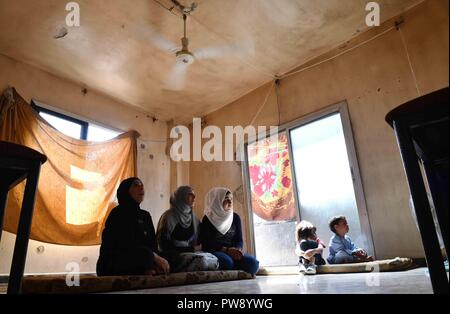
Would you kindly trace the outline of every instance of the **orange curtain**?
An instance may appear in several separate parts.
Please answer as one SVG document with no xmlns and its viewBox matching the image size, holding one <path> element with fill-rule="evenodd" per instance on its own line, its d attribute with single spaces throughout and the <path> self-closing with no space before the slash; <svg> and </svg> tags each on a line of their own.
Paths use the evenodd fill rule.
<svg viewBox="0 0 450 314">
<path fill-rule="evenodd" d="M 0 98 L 0 140 L 12 142 L 32 148 L 46 155 L 48 160 L 42 167 L 38 186 L 38 190 L 30 238 L 36 240 L 54 244 L 84 246 L 100 244 L 102 231 L 107 214 L 115 206 L 116 190 L 121 181 L 136 174 L 136 138 L 140 135 L 134 131 L 128 132 L 106 142 L 90 142 L 69 137 L 56 130 L 38 115 L 35 110 L 12 88 L 8 88 Z M 7 208 L 5 213 L 4 230 L 12 233 L 16 233 L 25 184 L 23 182 L 9 192 Z"/>
</svg>

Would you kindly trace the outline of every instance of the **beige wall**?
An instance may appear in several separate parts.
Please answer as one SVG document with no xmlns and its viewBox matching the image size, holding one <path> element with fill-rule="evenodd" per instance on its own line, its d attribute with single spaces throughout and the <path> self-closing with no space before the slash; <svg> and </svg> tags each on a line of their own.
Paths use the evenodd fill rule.
<svg viewBox="0 0 450 314">
<path fill-rule="evenodd" d="M 0 55 L 0 92 L 9 86 L 13 86 L 27 101 L 34 99 L 63 111 L 98 123 L 125 131 L 132 129 L 136 130 L 142 135 L 138 141 L 138 174 L 144 182 L 147 191 L 147 195 L 142 207 L 151 211 L 155 225 L 163 211 L 168 208 L 170 161 L 165 153 L 167 125 L 164 121 L 153 122 L 152 118 L 142 111 L 133 109 L 106 96 L 90 91 L 85 96 L 81 91 L 84 86 L 61 79 L 36 68 Z M 95 272 L 95 264 L 98 257 L 98 246 L 84 247 L 69 247 L 30 241 L 25 273 L 52 273 L 65 272 L 66 263 L 74 261 L 80 263 L 80 272 Z M 15 236 L 4 231 L 0 245 L 0 275 L 9 273 Z M 37 249 L 41 247 L 45 249 L 40 254 Z"/>
<path fill-rule="evenodd" d="M 422 257 L 423 253 L 421 242 L 408 205 L 409 195 L 399 153 L 393 132 L 384 120 L 386 113 L 401 104 L 418 96 L 448 86 L 448 0 L 429 0 L 403 14 L 405 21 L 400 32 L 394 29 L 361 46 L 355 46 L 392 27 L 393 20 L 348 42 L 343 46 L 308 64 L 327 59 L 351 47 L 356 47 L 349 52 L 281 80 L 279 106 L 273 93 L 253 125 L 273 125 L 282 124 L 344 100 L 348 103 L 349 110 L 375 248 L 378 258 L 401 256 Z M 189 175 L 191 185 L 196 188 L 199 200 L 203 198 L 208 189 L 214 186 L 228 186 L 233 190 L 242 185 L 241 168 L 235 162 L 191 162 Z M 246 125 L 251 122 L 263 102 L 270 85 L 265 85 L 231 104 L 207 116 L 206 120 L 209 125 Z M 247 232 L 246 239 L 248 244 L 248 221 L 245 208 L 238 203 L 235 210 L 241 214 Z M 197 215 L 202 216 L 202 201 L 196 208 Z M 402 35 L 408 48 L 403 44 Z"/>
</svg>

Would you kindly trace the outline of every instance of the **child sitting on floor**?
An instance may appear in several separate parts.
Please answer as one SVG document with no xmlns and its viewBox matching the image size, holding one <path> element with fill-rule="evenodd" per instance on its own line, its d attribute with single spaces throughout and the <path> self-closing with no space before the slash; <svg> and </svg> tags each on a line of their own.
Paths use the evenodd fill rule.
<svg viewBox="0 0 450 314">
<path fill-rule="evenodd" d="M 316 271 L 317 265 L 322 265 L 326 264 L 325 260 L 322 257 L 322 253 L 325 246 L 321 240 L 317 236 L 316 231 L 316 227 L 311 223 L 307 221 L 302 221 L 297 225 L 296 232 L 296 239 L 297 243 L 296 252 L 299 257 L 300 273 L 311 275 L 316 274 L 317 270 Z"/>
<path fill-rule="evenodd" d="M 372 256 L 368 256 L 368 254 L 363 248 L 359 248 L 355 245 L 347 234 L 349 231 L 349 227 L 345 216 L 336 216 L 331 219 L 329 224 L 330 230 L 335 234 L 330 238 L 329 251 L 329 256 L 326 260 L 331 264 L 342 264 L 351 263 L 368 262 L 374 260 Z"/>
</svg>

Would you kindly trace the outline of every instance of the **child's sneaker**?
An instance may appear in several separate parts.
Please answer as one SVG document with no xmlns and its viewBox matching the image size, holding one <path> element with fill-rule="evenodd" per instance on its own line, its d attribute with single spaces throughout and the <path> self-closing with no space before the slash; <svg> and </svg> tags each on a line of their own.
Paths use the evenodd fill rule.
<svg viewBox="0 0 450 314">
<path fill-rule="evenodd" d="M 306 275 L 315 275 L 317 272 L 317 266 L 313 264 L 312 264 L 308 265 L 308 266 L 306 270 Z"/>
<path fill-rule="evenodd" d="M 301 262 L 299 265 L 299 273 L 301 274 L 305 274 L 307 270 L 305 266 L 305 264 L 304 266 Z"/>
</svg>

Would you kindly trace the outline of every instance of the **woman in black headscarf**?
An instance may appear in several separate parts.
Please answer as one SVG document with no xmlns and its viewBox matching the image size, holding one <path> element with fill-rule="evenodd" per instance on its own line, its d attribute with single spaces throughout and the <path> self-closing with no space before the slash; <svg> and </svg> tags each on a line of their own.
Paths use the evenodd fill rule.
<svg viewBox="0 0 450 314">
<path fill-rule="evenodd" d="M 211 270 L 217 270 L 219 266 L 217 258 L 213 255 L 209 253 L 201 252 L 201 247 L 199 244 L 199 232 L 200 222 L 193 212 L 193 208 L 195 200 L 195 194 L 193 189 L 188 186 L 181 186 L 175 191 L 170 200 L 171 208 L 162 215 L 158 224 L 157 235 L 158 245 L 162 255 L 169 261 L 172 272 L 200 271 Z"/>
<path fill-rule="evenodd" d="M 124 180 L 120 185 L 117 191 L 117 198 L 120 205 L 113 209 L 107 219 L 102 235 L 102 243 L 100 249 L 100 255 L 97 265 L 97 275 L 102 276 L 127 275 L 149 275 L 165 273 L 169 273 L 169 265 L 167 261 L 159 256 L 157 246 L 155 231 L 151 217 L 148 211 L 140 209 L 140 204 L 143 200 L 145 194 L 143 185 L 140 179 L 134 177 Z"/>
</svg>

